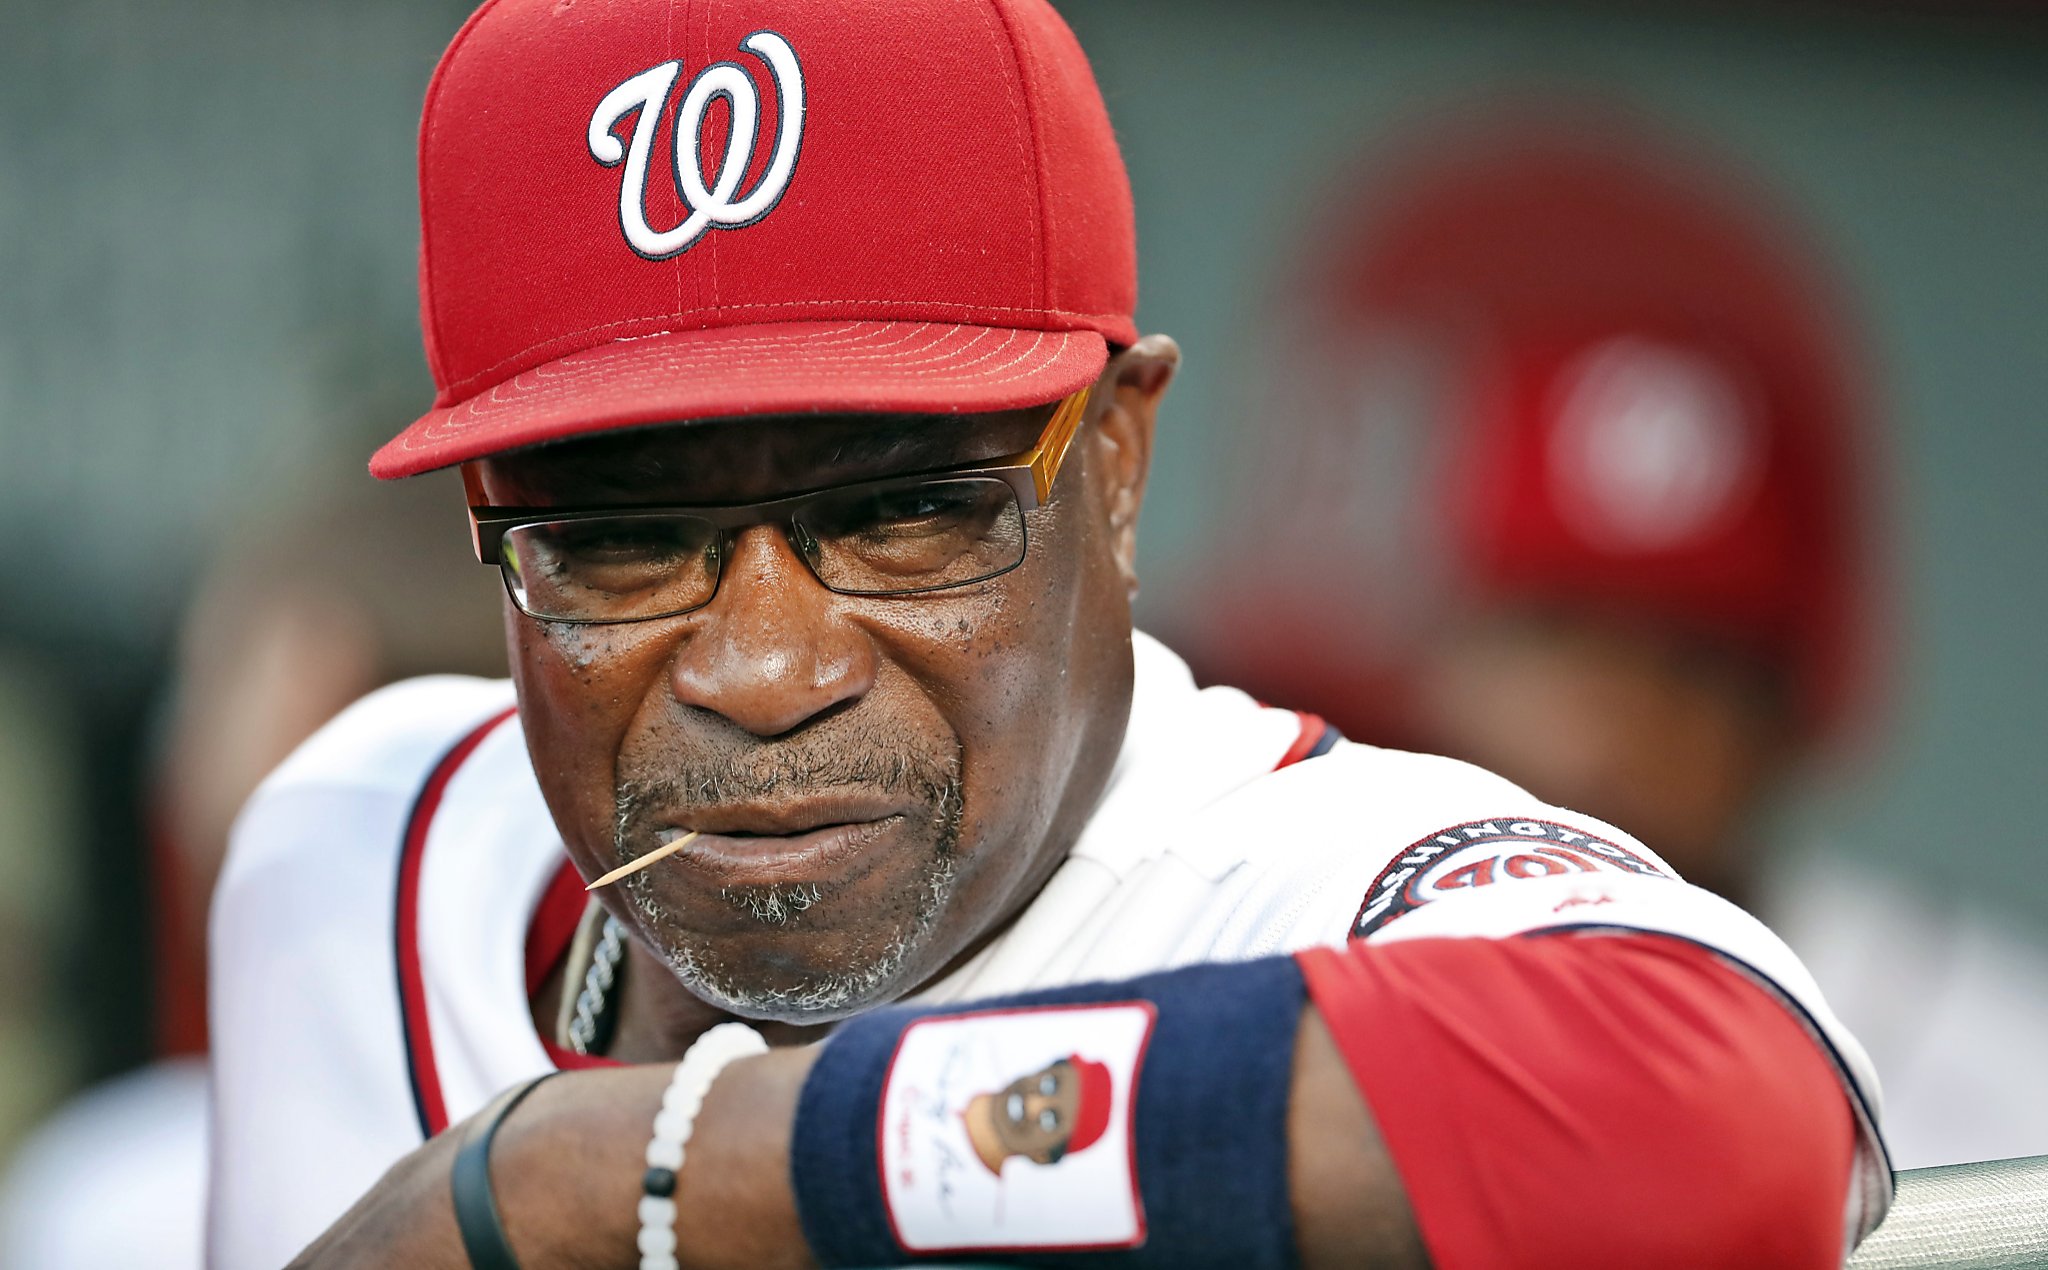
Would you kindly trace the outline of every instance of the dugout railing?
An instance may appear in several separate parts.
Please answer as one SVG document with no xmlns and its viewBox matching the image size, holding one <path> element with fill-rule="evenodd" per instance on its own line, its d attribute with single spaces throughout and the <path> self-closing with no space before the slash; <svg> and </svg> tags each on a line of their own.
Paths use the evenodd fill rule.
<svg viewBox="0 0 2048 1270">
<path fill-rule="evenodd" d="M 2048 1267 L 2048 1156 L 1908 1170 L 1897 1175 L 1897 1198 L 1887 1218 L 1847 1263 L 1851 1270 L 1916 1270 L 1939 1267 L 1949 1270 L 1998 1270 Z"/>
</svg>

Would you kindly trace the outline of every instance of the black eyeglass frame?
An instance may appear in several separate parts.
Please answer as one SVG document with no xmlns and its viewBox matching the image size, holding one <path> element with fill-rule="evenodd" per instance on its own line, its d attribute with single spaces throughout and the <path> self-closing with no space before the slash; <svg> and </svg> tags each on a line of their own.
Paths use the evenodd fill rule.
<svg viewBox="0 0 2048 1270">
<path fill-rule="evenodd" d="M 712 603 L 722 582 L 725 553 L 721 546 L 718 571 L 709 593 L 696 605 L 664 613 L 618 618 L 566 618 L 534 614 L 519 601 L 502 555 L 505 534 L 523 526 L 597 520 L 688 516 L 711 524 L 726 539 L 733 531 L 759 524 L 781 523 L 804 536 L 793 536 L 799 555 L 823 587 L 840 594 L 906 596 L 960 588 L 1002 576 L 1020 566 L 1029 548 L 1028 529 L 1017 562 L 976 578 L 921 587 L 874 592 L 835 588 L 819 576 L 802 539 L 809 536 L 796 521 L 795 510 L 823 496 L 839 497 L 898 486 L 907 481 L 942 479 L 995 479 L 1010 486 L 1021 513 L 1036 510 L 1049 500 L 1052 486 L 1084 416 L 1092 385 L 1061 400 L 1036 443 L 1026 450 L 981 464 L 900 474 L 859 482 L 821 487 L 764 501 L 730 504 L 540 508 L 536 507 L 500 507 L 474 502 L 468 508 L 473 550 L 479 562 L 498 569 L 515 604 L 537 620 L 566 625 L 607 625 L 659 620 L 688 613 Z M 466 491 L 473 501 L 483 498 L 480 483 L 472 466 L 462 468 Z"/>
</svg>

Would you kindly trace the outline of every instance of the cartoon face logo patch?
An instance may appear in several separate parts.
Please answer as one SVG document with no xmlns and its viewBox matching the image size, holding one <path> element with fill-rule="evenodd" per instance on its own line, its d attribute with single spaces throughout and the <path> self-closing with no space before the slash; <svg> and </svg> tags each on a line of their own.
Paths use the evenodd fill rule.
<svg viewBox="0 0 2048 1270">
<path fill-rule="evenodd" d="M 754 163 L 762 125 L 762 98 L 753 74 L 737 62 L 720 61 L 706 67 L 691 80 L 671 123 L 675 193 L 689 214 L 671 228 L 656 230 L 647 219 L 647 183 L 654 141 L 684 66 L 681 61 L 667 61 L 633 76 L 611 90 L 597 105 L 589 122 L 586 141 L 592 158 L 608 168 L 624 163 L 619 202 L 619 227 L 632 250 L 650 260 L 664 260 L 684 252 L 711 228 L 735 229 L 757 222 L 777 205 L 791 181 L 800 151 L 805 113 L 805 79 L 795 50 L 780 34 L 764 30 L 747 36 L 741 47 L 760 61 L 772 81 L 776 101 L 775 132 L 765 169 L 743 194 L 740 187 Z M 714 102 L 722 100 L 726 106 L 725 144 L 716 166 L 707 173 L 701 147 Z M 614 130 L 629 113 L 636 115 L 629 141 L 622 144 Z"/>
<path fill-rule="evenodd" d="M 1402 915 L 1458 891 L 1535 878 L 1623 873 L 1659 877 L 1672 876 L 1653 862 L 1619 844 L 1547 820 L 1516 820 L 1472 821 L 1447 828 L 1413 843 L 1382 870 L 1369 889 L 1352 928 L 1352 938 L 1366 938 Z"/>
<path fill-rule="evenodd" d="M 977 1158 L 993 1174 L 1000 1176 L 1005 1164 L 1015 1156 L 1042 1165 L 1056 1164 L 1068 1154 L 1094 1145 L 1104 1135 L 1115 1094 L 1113 1081 L 1106 1065 L 1072 1053 L 1016 1080 L 1003 1090 L 973 1096 L 962 1116 Z"/>
<path fill-rule="evenodd" d="M 1143 1242 L 1146 1228 L 1136 1175 L 1132 1127 L 1136 1086 L 1156 1014 L 1148 1002 L 985 1012 L 920 1021 L 905 1030 L 886 1080 L 880 1121 L 882 1178 L 893 1230 L 900 1245 L 916 1253 L 1135 1247 Z"/>
</svg>

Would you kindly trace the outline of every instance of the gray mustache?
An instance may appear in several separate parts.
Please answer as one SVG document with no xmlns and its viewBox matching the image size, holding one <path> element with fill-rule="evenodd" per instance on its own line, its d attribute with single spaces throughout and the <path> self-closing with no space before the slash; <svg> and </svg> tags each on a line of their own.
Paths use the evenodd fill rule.
<svg viewBox="0 0 2048 1270">
<path fill-rule="evenodd" d="M 864 748 L 851 753 L 777 747 L 746 754 L 695 756 L 679 768 L 653 777 L 621 779 L 615 787 L 616 824 L 622 841 L 634 823 L 655 812 L 668 812 L 687 825 L 689 809 L 848 790 L 902 797 L 925 805 L 942 806 L 958 798 L 961 775 L 957 753 L 945 761 L 913 751 Z"/>
</svg>

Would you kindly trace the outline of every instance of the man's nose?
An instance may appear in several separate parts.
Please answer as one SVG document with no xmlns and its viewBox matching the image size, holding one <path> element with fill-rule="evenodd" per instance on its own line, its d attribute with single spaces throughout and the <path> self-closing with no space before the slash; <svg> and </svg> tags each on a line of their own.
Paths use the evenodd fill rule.
<svg viewBox="0 0 2048 1270">
<path fill-rule="evenodd" d="M 698 613 L 673 659 L 670 672 L 672 693 L 681 704 L 706 709 L 761 737 L 780 735 L 843 702 L 857 699 L 872 687 L 876 670 L 876 653 L 866 633 L 846 617 L 835 600 L 797 556 L 782 528 L 759 524 L 742 531 L 733 542 L 716 598 Z"/>
</svg>

